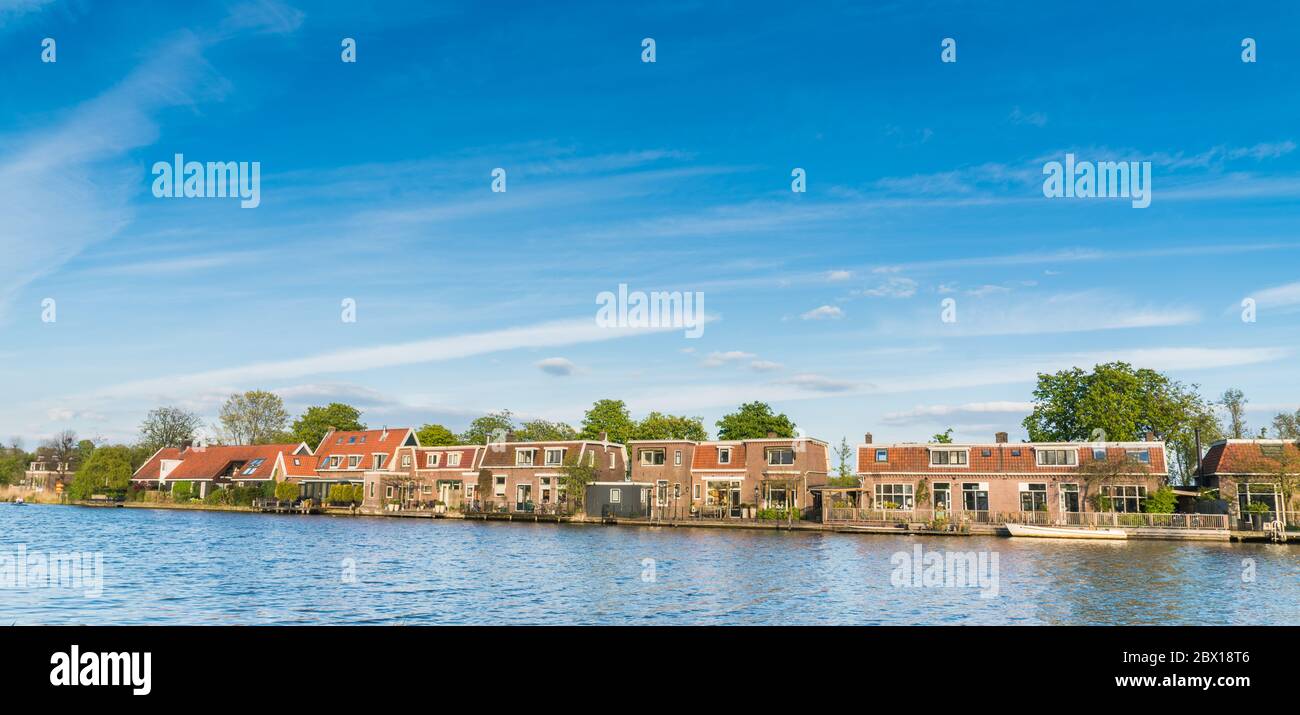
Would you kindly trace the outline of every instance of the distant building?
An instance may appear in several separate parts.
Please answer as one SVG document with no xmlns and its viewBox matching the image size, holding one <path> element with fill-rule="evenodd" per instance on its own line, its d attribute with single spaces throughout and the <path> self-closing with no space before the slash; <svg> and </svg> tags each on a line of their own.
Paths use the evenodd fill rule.
<svg viewBox="0 0 1300 715">
<path fill-rule="evenodd" d="M 1252 502 L 1260 505 L 1252 508 L 1267 514 L 1273 520 L 1284 505 L 1289 513 L 1300 509 L 1300 502 L 1295 493 L 1284 495 L 1286 488 L 1284 480 L 1289 480 L 1293 488 L 1300 477 L 1300 446 L 1294 441 L 1275 439 L 1227 439 L 1212 443 L 1201 462 L 1199 479 L 1201 486 L 1218 490 L 1219 498 L 1227 502 L 1229 514 L 1237 521 L 1250 511 Z M 1296 517 L 1292 516 L 1285 521 L 1294 522 Z"/>
</svg>

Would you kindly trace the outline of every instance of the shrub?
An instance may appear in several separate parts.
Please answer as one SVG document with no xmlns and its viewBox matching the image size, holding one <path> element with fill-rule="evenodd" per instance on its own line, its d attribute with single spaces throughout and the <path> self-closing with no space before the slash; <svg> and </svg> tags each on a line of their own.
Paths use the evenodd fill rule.
<svg viewBox="0 0 1300 715">
<path fill-rule="evenodd" d="M 297 484 L 286 481 L 282 481 L 277 483 L 274 489 L 274 498 L 281 501 L 294 501 L 298 499 L 300 490 Z"/>
<path fill-rule="evenodd" d="M 1149 513 L 1169 514 L 1175 512 L 1176 502 L 1176 497 L 1172 488 L 1167 486 L 1163 486 L 1151 494 L 1143 503 L 1143 511 Z"/>
<path fill-rule="evenodd" d="M 171 495 L 174 501 L 179 502 L 188 502 L 193 496 L 193 486 L 191 482 L 182 481 L 173 483 L 171 491 Z"/>
</svg>

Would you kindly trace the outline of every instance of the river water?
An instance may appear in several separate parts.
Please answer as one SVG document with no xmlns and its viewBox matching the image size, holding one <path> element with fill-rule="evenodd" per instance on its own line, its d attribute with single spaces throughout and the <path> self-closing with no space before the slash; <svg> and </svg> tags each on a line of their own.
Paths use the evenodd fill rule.
<svg viewBox="0 0 1300 715">
<path fill-rule="evenodd" d="M 1152 541 L 1080 543 L 986 537 L 951 538 L 679 528 L 653 528 L 310 516 L 0 504 L 0 624 L 1193 624 L 1300 624 L 1300 546 Z M 35 585 L 18 579 L 15 558 L 44 558 L 69 551 L 102 556 L 102 588 L 90 582 Z M 943 570 L 949 554 L 971 558 Z M 957 573 L 962 562 L 977 568 Z"/>
</svg>

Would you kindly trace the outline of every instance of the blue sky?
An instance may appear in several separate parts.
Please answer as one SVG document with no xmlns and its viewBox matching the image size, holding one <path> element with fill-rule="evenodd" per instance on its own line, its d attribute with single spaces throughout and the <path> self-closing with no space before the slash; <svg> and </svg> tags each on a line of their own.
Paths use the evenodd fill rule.
<svg viewBox="0 0 1300 715">
<path fill-rule="evenodd" d="M 1296 7 L 1286 3 L 1096 5 L 1055 8 L 1025 1 L 991 12 L 985 3 L 387 3 L 372 11 L 335 3 L 244 2 L 176 5 L 0 0 L 0 237 L 7 260 L 0 267 L 0 434 L 35 442 L 65 427 L 104 440 L 130 439 L 149 407 L 179 403 L 210 418 L 232 390 L 275 389 L 293 410 L 338 399 L 361 406 L 373 426 L 442 422 L 455 429 L 493 408 L 577 424 L 593 399 L 624 398 L 638 417 L 653 409 L 703 416 L 708 425 L 743 401 L 766 400 L 822 439 L 922 440 L 950 425 L 960 439 L 989 439 L 997 429 L 1020 435 L 1035 372 L 1121 359 L 1200 385 L 1208 396 L 1239 386 L 1251 400 L 1250 425 L 1300 406 L 1295 367 L 1300 321 L 1300 150 Z M 623 283 L 638 290 L 703 291 L 710 322 L 699 340 L 675 332 L 595 329 L 596 295 Z M 1134 210 L 1126 200 L 1044 199 L 1042 166 L 1070 152 L 1085 160 L 1151 161 L 1152 206 Z M 242 210 L 236 201 L 155 199 L 149 167 L 178 153 L 191 160 L 261 162 L 261 206 Z M 957 39 L 957 63 L 939 62 L 942 38 Z M 341 38 L 357 39 L 357 63 L 340 62 Z M 492 168 L 508 170 L 508 191 L 490 192 Z M 40 62 L 42 38 L 57 40 L 57 62 Z M 1257 40 L 1258 62 L 1241 62 L 1243 37 Z M 656 63 L 640 62 L 643 37 L 656 38 Z M 792 168 L 807 170 L 807 192 L 790 191 Z M 957 322 L 939 320 L 943 299 L 957 300 Z M 1239 304 L 1255 297 L 1257 322 L 1242 322 Z M 357 301 L 357 322 L 339 320 L 344 298 Z M 56 300 L 57 321 L 41 321 L 43 299 Z"/>
</svg>

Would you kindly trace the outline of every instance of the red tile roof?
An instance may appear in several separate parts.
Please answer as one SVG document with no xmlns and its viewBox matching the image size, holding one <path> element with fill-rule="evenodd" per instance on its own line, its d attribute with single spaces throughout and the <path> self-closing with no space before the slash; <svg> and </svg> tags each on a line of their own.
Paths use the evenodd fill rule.
<svg viewBox="0 0 1300 715">
<path fill-rule="evenodd" d="M 408 428 L 392 428 L 387 430 L 339 431 L 328 433 L 314 452 L 319 458 L 335 455 L 359 455 L 366 456 L 375 453 L 385 453 L 392 457 L 398 448 L 402 446 L 409 436 L 414 440 L 414 433 Z"/>
<path fill-rule="evenodd" d="M 224 477 L 253 480 L 270 478 L 278 457 L 281 453 L 288 454 L 299 448 L 299 444 L 275 444 L 271 445 L 227 445 L 190 448 L 180 454 L 181 463 L 167 476 L 166 481 L 206 480 Z M 254 467 L 253 462 L 259 459 L 263 460 Z M 238 465 L 237 469 L 232 473 L 232 467 Z"/>
<path fill-rule="evenodd" d="M 698 445 L 694 450 L 692 464 L 692 469 L 744 469 L 746 465 L 746 454 L 745 445 L 740 443 L 729 445 L 725 444 L 721 445 L 704 443 Z M 718 458 L 719 447 L 730 447 L 732 452 L 728 463 L 719 463 Z"/>
<path fill-rule="evenodd" d="M 1279 440 L 1237 440 L 1233 439 L 1215 443 L 1210 447 L 1202 461 L 1201 470 L 1202 475 L 1224 474 L 1265 473 L 1279 467 L 1279 456 L 1292 460 L 1300 459 L 1300 447 L 1294 442 Z M 1273 456 L 1266 455 L 1265 450 L 1272 452 Z"/>
<path fill-rule="evenodd" d="M 161 464 L 163 460 L 167 460 L 178 459 L 181 453 L 179 449 L 166 447 L 159 450 L 133 474 L 132 479 L 146 481 L 158 481 L 161 470 Z"/>
</svg>

